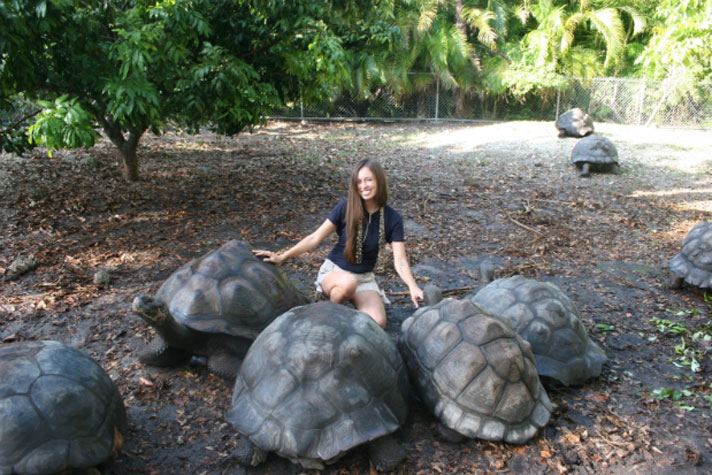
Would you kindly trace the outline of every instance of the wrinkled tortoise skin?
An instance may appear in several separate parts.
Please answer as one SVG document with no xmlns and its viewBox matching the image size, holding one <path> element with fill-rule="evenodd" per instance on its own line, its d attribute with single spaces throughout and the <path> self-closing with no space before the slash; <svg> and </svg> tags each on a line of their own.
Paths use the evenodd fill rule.
<svg viewBox="0 0 712 475">
<path fill-rule="evenodd" d="M 222 333 L 254 339 L 273 319 L 290 308 L 307 303 L 308 299 L 298 291 L 280 268 L 263 262 L 253 255 L 249 246 L 237 240 L 231 240 L 216 250 L 181 266 L 159 289 L 154 299 L 167 305 L 170 313 L 178 322 L 196 330 L 213 333 Z"/>
<path fill-rule="evenodd" d="M 57 473 L 66 470 L 88 469 L 109 460 L 121 447 L 127 428 L 125 408 L 117 389 L 105 371 L 88 356 L 79 350 L 55 341 L 32 342 L 5 344 L 0 347 L 0 473 L 33 474 Z"/>
<path fill-rule="evenodd" d="M 551 283 L 541 282 L 521 276 L 515 276 L 493 281 L 469 298 L 487 312 L 503 320 L 531 345 L 539 375 L 553 378 L 566 385 L 578 385 L 590 378 L 599 376 L 606 358 L 605 353 L 588 336 L 582 324 L 579 312 L 573 302 L 557 287 Z"/>
<path fill-rule="evenodd" d="M 231 408 L 226 417 L 238 432 L 264 451 L 272 452 L 305 466 L 317 466 L 320 461 L 330 464 L 350 449 L 396 431 L 406 419 L 408 410 L 408 388 L 407 371 L 395 344 L 381 328 L 366 314 L 345 306 L 323 301 L 296 308 L 280 316 L 261 333 L 249 350 L 235 384 Z"/>
<path fill-rule="evenodd" d="M 683 240 L 681 252 L 671 259 L 670 264 L 670 268 L 675 275 L 681 278 L 689 285 L 702 289 L 712 288 L 712 227 L 709 222 L 701 222 L 696 225 L 692 229 Z"/>
<path fill-rule="evenodd" d="M 411 381 L 426 404 L 445 426 L 467 437 L 521 444 L 533 437 L 539 428 L 548 423 L 552 409 L 550 401 L 539 379 L 529 344 L 499 319 L 485 313 L 469 300 L 456 300 L 448 298 L 432 306 L 421 308 L 403 322 L 399 345 L 409 370 Z"/>
</svg>

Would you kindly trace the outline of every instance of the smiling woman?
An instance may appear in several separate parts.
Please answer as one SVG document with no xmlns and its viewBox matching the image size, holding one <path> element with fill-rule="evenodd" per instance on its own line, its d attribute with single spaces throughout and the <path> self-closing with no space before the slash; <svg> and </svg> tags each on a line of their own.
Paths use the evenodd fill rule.
<svg viewBox="0 0 712 475">
<path fill-rule="evenodd" d="M 385 294 L 378 286 L 373 271 L 380 251 L 387 241 L 393 248 L 395 270 L 408 287 L 414 305 L 418 308 L 418 300 L 423 299 L 423 293 L 416 283 L 407 260 L 402 218 L 399 213 L 387 204 L 388 190 L 386 175 L 379 162 L 371 159 L 363 159 L 355 166 L 351 178 L 347 199 L 340 201 L 319 228 L 292 247 L 281 253 L 255 249 L 254 254 L 268 262 L 279 264 L 288 259 L 314 249 L 326 238 L 335 232 L 338 236 L 338 241 L 319 270 L 316 282 L 317 290 L 336 303 L 352 302 L 356 308 L 368 314 L 383 328 L 386 324 L 386 314 L 384 304 L 390 303 Z"/>
</svg>

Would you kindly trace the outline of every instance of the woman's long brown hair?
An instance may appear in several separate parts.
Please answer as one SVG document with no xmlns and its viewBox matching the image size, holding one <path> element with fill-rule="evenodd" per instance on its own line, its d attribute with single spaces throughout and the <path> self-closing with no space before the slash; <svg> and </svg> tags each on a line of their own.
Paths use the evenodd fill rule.
<svg viewBox="0 0 712 475">
<path fill-rule="evenodd" d="M 380 163 L 374 159 L 366 158 L 357 163 L 352 172 L 348 194 L 345 219 L 346 223 L 346 242 L 344 251 L 344 255 L 347 261 L 352 264 L 355 263 L 355 252 L 358 228 L 359 223 L 365 219 L 366 212 L 364 203 L 358 191 L 358 174 L 361 169 L 365 167 L 370 169 L 374 175 L 377 186 L 376 201 L 379 207 L 383 208 L 386 204 L 388 199 L 388 189 L 386 175 Z"/>
</svg>

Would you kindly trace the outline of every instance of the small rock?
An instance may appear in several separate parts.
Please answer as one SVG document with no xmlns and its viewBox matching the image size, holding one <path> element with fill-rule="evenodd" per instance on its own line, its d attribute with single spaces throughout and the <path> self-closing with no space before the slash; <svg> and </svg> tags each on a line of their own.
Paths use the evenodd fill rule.
<svg viewBox="0 0 712 475">
<path fill-rule="evenodd" d="M 28 256 L 21 256 L 11 263 L 8 269 L 8 278 L 13 279 L 18 277 L 34 269 L 38 266 L 38 262 L 32 254 Z"/>
<path fill-rule="evenodd" d="M 102 269 L 101 269 L 94 273 L 93 280 L 94 284 L 100 287 L 104 287 L 109 285 L 110 281 L 110 276 L 108 272 Z"/>
</svg>

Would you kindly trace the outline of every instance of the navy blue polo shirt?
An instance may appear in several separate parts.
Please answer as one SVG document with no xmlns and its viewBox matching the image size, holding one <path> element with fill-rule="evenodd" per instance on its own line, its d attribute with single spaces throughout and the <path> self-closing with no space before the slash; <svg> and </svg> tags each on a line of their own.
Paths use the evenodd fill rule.
<svg viewBox="0 0 712 475">
<path fill-rule="evenodd" d="M 341 268 L 354 273 L 364 273 L 373 271 L 378 257 L 378 230 L 381 210 L 377 211 L 370 216 L 370 223 L 363 247 L 361 264 L 351 264 L 346 261 L 344 254 L 346 239 L 346 225 L 345 221 L 346 205 L 346 200 L 342 199 L 327 217 L 336 227 L 336 231 L 339 237 L 338 241 L 327 257 L 331 261 Z M 404 242 L 404 234 L 402 218 L 392 207 L 386 205 L 383 210 L 385 214 L 385 239 L 386 243 L 399 242 Z M 362 227 L 366 229 L 367 217 Z"/>
</svg>

